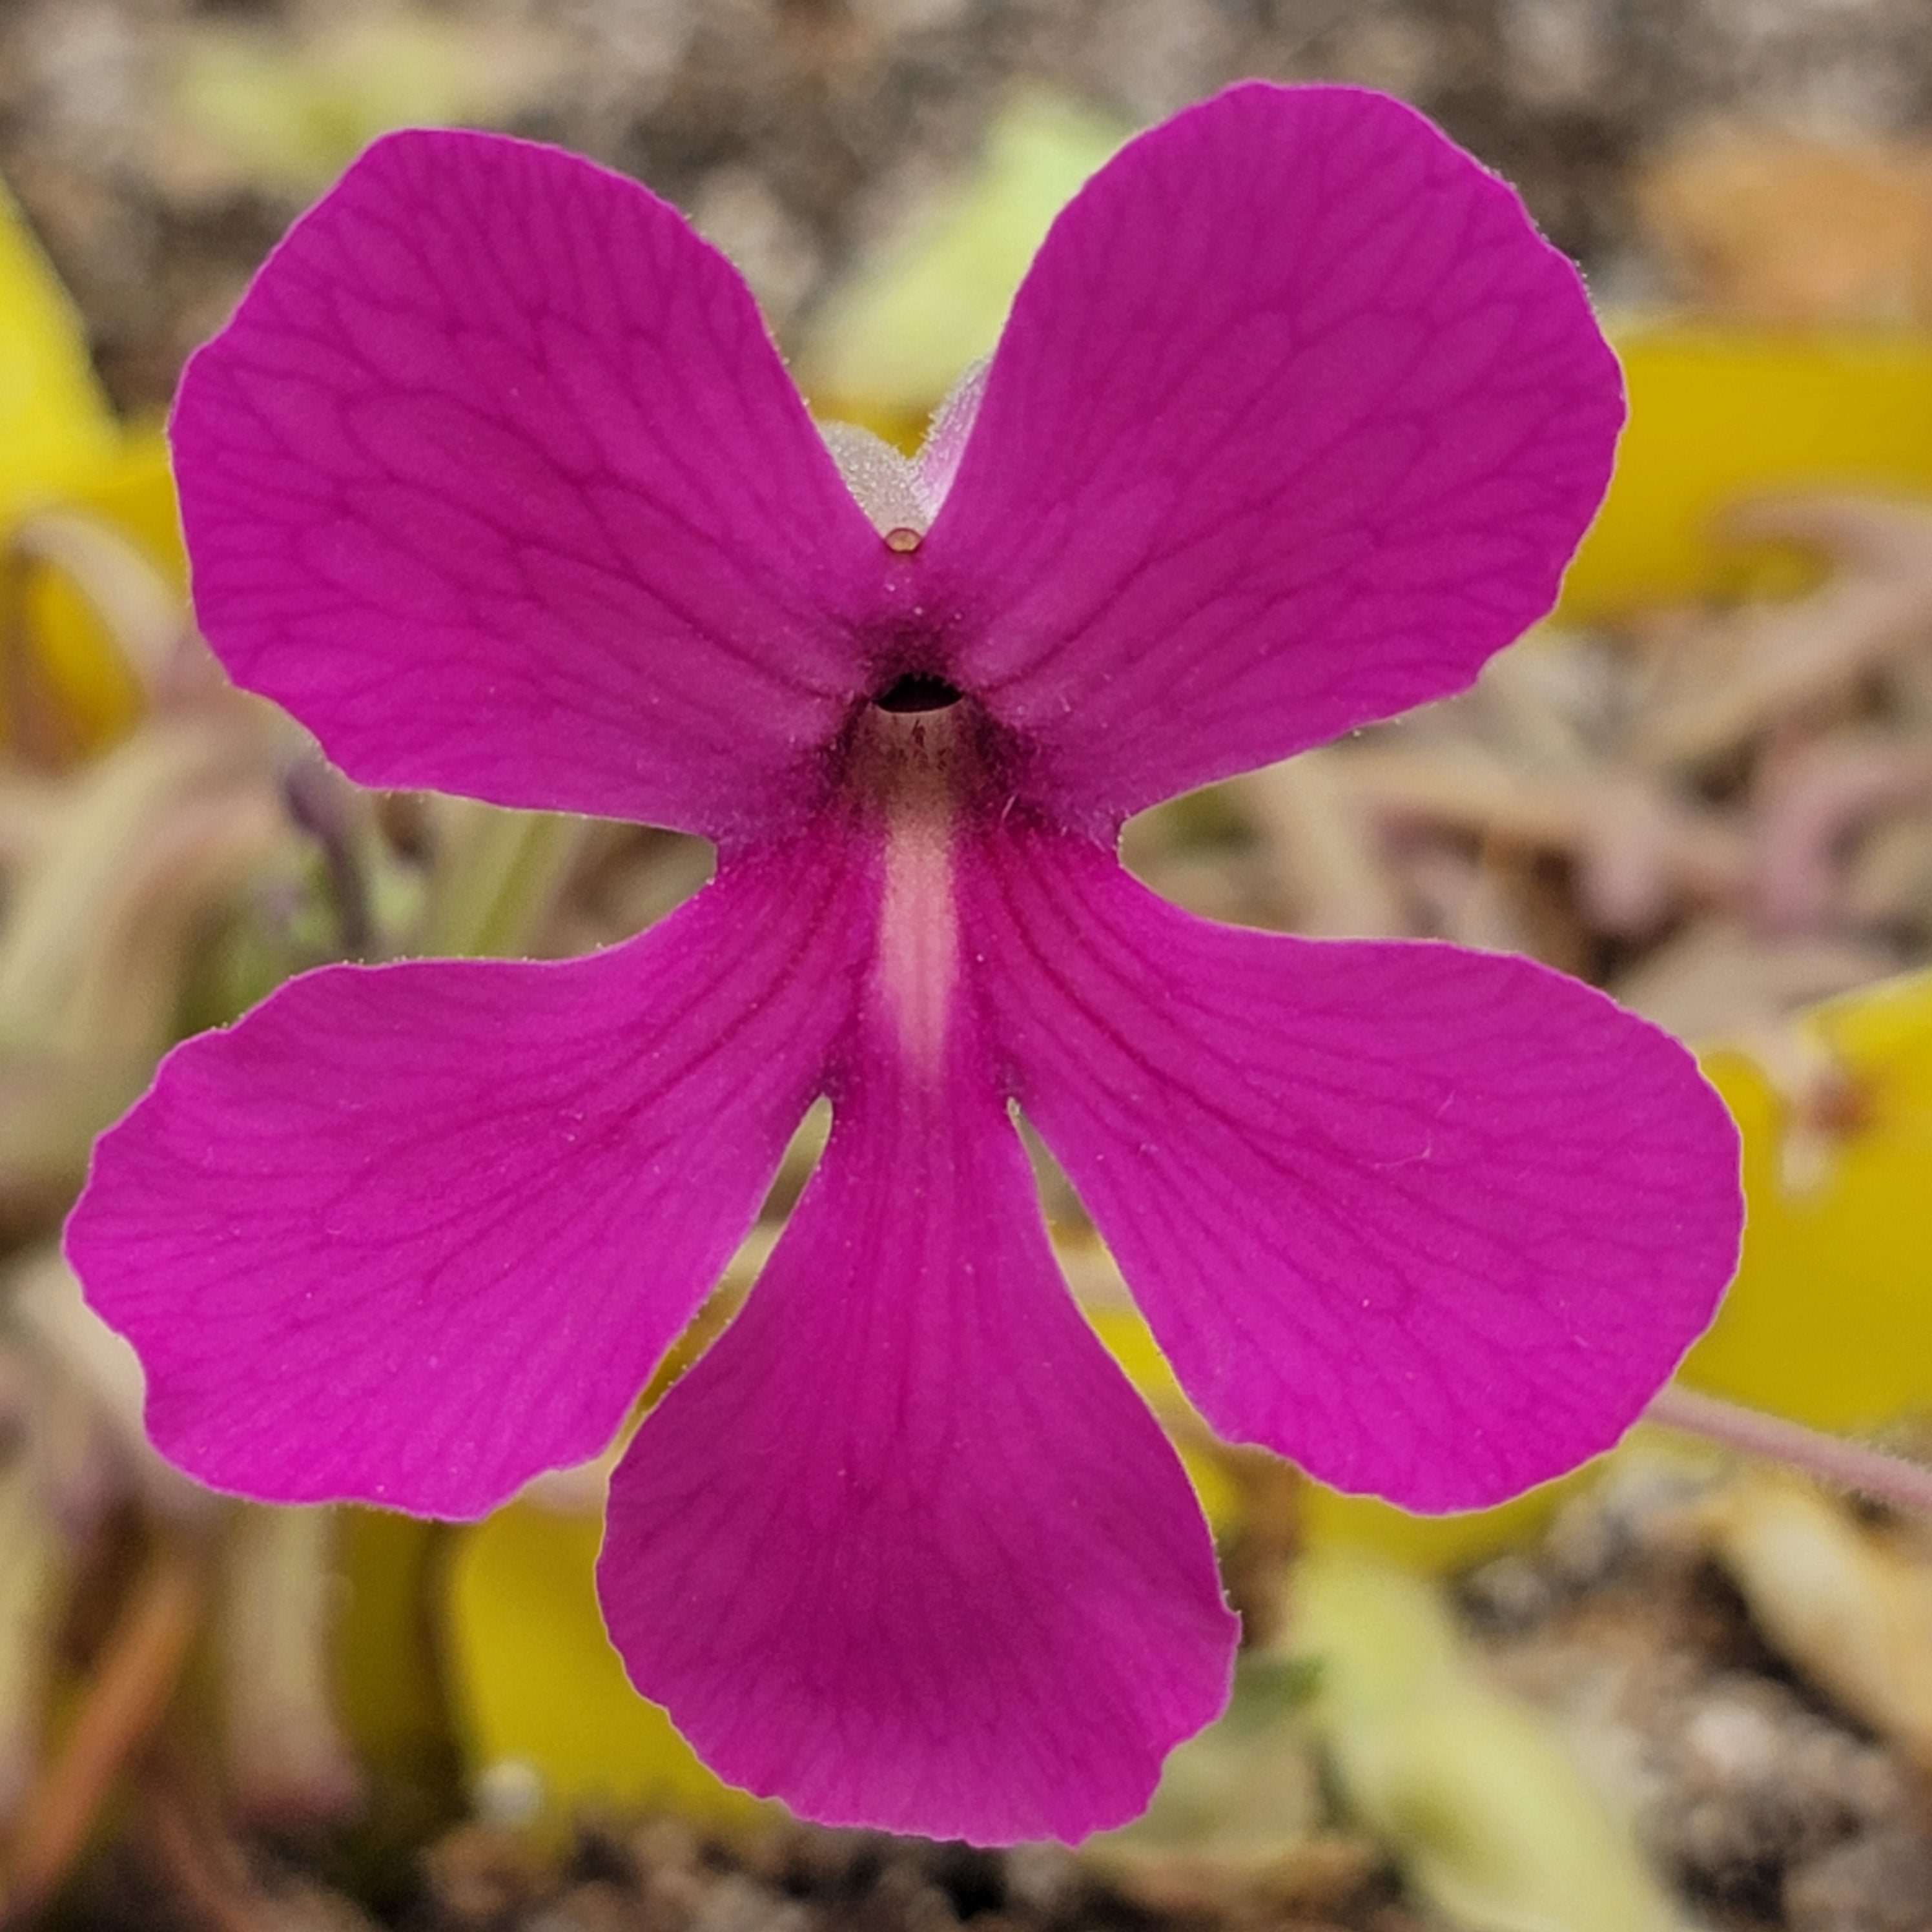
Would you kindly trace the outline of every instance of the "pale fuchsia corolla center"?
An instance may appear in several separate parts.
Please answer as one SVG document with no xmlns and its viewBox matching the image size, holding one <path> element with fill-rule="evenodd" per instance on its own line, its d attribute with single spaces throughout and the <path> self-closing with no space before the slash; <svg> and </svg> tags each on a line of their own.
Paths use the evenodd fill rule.
<svg viewBox="0 0 1932 1932">
<path fill-rule="evenodd" d="M 1202 1516 L 1169 1444 L 1082 1319 L 1057 1270 L 1013 1112 L 1024 1114 L 1078 1191 L 1188 1395 L 1218 1431 L 1290 1456 L 1324 1480 L 1430 1511 L 1486 1504 L 1568 1469 L 1616 1441 L 1708 1321 L 1733 1264 L 1741 1215 L 1736 1134 L 1683 1049 L 1594 992 L 1528 962 L 1426 944 L 1316 942 L 1207 924 L 1160 902 L 1120 870 L 1114 844 L 1130 813 L 1455 689 L 1544 610 L 1610 475 L 1622 386 L 1573 269 L 1537 237 L 1513 194 L 1405 106 L 1359 90 L 1237 88 L 1130 143 L 1055 224 L 985 372 L 862 511 L 727 263 L 646 190 L 562 154 L 481 134 L 403 134 L 378 143 L 289 236 L 184 379 L 172 428 L 200 617 L 236 680 L 284 704 L 356 778 L 680 827 L 717 844 L 715 880 L 658 926 L 589 958 L 326 968 L 169 1057 L 148 1095 L 102 1142 L 68 1243 L 94 1305 L 141 1353 L 155 1442 L 206 1483 L 271 1500 L 352 1498 L 464 1518 L 604 1448 L 748 1231 L 806 1109 L 830 1098 L 826 1153 L 742 1311 L 640 1423 L 613 1478 L 599 1584 L 608 1625 L 632 1676 L 721 1774 L 818 1819 L 998 1842 L 1110 1826 L 1144 1804 L 1166 1752 L 1222 1707 L 1235 1641 Z"/>
<path fill-rule="evenodd" d="M 961 986 L 960 938 L 954 855 L 962 787 L 970 781 L 957 767 L 971 756 L 944 710 L 898 715 L 883 711 L 865 721 L 870 740 L 866 763 L 877 762 L 883 811 L 883 860 L 874 976 L 876 996 L 895 1048 L 921 1077 L 935 1080 L 943 1073 L 949 1024 Z"/>
</svg>

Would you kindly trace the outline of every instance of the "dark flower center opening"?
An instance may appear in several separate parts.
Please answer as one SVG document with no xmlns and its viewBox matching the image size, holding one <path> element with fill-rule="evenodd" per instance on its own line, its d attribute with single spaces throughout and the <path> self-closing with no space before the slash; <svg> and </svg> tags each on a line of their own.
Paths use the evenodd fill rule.
<svg viewBox="0 0 1932 1932">
<path fill-rule="evenodd" d="M 959 702 L 963 693 L 941 678 L 926 674 L 910 674 L 902 676 L 874 698 L 873 703 L 882 711 L 896 714 L 922 713 L 944 710 Z"/>
</svg>

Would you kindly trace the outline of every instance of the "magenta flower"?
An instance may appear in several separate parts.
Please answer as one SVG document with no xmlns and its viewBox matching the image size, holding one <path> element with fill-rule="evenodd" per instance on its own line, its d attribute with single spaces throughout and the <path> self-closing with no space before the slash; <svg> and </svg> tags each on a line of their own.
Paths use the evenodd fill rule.
<svg viewBox="0 0 1932 1932">
<path fill-rule="evenodd" d="M 1312 942 L 1207 925 L 1150 896 L 1114 856 L 1127 814 L 1460 686 L 1544 610 L 1606 483 L 1622 412 L 1619 378 L 1570 267 L 1534 236 L 1513 194 L 1402 106 L 1359 91 L 1246 85 L 1137 140 L 1066 211 L 1040 254 L 985 380 L 901 483 L 908 508 L 883 535 L 848 491 L 730 267 L 652 195 L 579 160 L 500 137 L 440 132 L 385 140 L 294 230 L 184 381 L 173 430 L 199 613 L 236 680 L 286 705 L 356 779 L 679 826 L 716 842 L 716 881 L 659 926 L 588 959 L 326 968 L 170 1056 L 147 1098 L 104 1141 L 68 1240 L 94 1304 L 144 1358 L 155 1442 L 204 1482 L 272 1500 L 357 1499 L 464 1518 L 605 1447 L 748 1228 L 800 1115 L 829 1094 L 835 1123 L 824 1160 L 744 1312 L 644 1421 L 614 1478 L 600 1587 L 629 1672 L 721 1774 L 814 1817 L 989 1841 L 1088 1834 L 1143 1805 L 1164 1752 L 1221 1708 L 1234 1636 L 1196 1502 L 1163 1435 L 1084 1325 L 1057 1272 L 1010 1110 L 1019 1106 L 1066 1167 L 1192 1399 L 1225 1436 L 1277 1450 L 1328 1482 L 1432 1511 L 1486 1504 L 1568 1468 L 1616 1440 L 1708 1322 L 1732 1264 L 1740 1217 L 1734 1133 L 1682 1049 L 1594 992 L 1533 964 L 1430 944 Z"/>
</svg>

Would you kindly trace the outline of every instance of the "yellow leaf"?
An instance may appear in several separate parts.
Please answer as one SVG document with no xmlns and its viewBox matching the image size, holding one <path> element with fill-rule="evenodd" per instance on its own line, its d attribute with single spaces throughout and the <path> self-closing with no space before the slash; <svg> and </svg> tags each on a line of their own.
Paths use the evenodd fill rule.
<svg viewBox="0 0 1932 1932">
<path fill-rule="evenodd" d="M 1345 1546 L 1378 1554 L 1416 1568 L 1445 1572 L 1463 1568 L 1528 1540 L 1540 1529 L 1559 1504 L 1589 1479 L 1588 1468 L 1496 1508 L 1448 1516 L 1419 1516 L 1372 1498 L 1346 1495 L 1312 1483 L 1305 1507 L 1306 1533 L 1313 1544 Z"/>
<path fill-rule="evenodd" d="M 38 509 L 90 512 L 127 538 L 184 599 L 187 574 L 166 452 L 158 428 L 124 436 L 94 377 L 79 316 L 4 190 L 0 188 L 0 541 L 8 540 Z M 29 648 L 11 695 L 19 710 L 4 722 L 6 735 L 35 734 L 21 718 L 42 709 L 59 722 L 54 731 L 64 751 L 88 751 L 112 739 L 133 722 L 140 706 L 140 686 L 106 621 L 80 578 L 33 556 L 22 535 L 22 567 L 13 580 L 20 603 L 4 620 L 17 625 Z"/>
<path fill-rule="evenodd" d="M 1239 1497 L 1225 1466 L 1200 1446 L 1206 1437 L 1205 1424 L 1175 1428 L 1176 1420 L 1193 1417 L 1192 1409 L 1144 1322 L 1136 1310 L 1123 1303 L 1086 1308 L 1088 1317 L 1102 1342 L 1137 1389 L 1177 1438 L 1177 1448 L 1212 1528 L 1222 1533 L 1232 1528 L 1239 1515 Z"/>
<path fill-rule="evenodd" d="M 104 616 L 74 577 L 56 568 L 32 572 L 23 586 L 26 634 L 33 640 L 36 667 L 46 681 L 49 694 L 71 722 L 78 748 L 91 750 L 111 741 L 133 724 L 141 707 L 141 688 Z M 62 506 L 92 512 L 128 540 L 182 601 L 185 614 L 187 568 L 168 455 L 158 428 L 136 433 L 86 472 L 72 476 L 61 494 Z"/>
<path fill-rule="evenodd" d="M 465 1755 L 476 1773 L 510 1764 L 536 1772 L 546 1807 L 554 1817 L 586 1802 L 662 1804 L 704 1821 L 727 1824 L 766 1815 L 759 1802 L 720 1782 L 699 1762 L 661 1709 L 633 1691 L 602 1628 L 592 1580 L 601 1526 L 593 1516 L 550 1511 L 527 1503 L 512 1504 L 464 1534 L 454 1560 L 449 1601 L 455 1704 Z"/>
<path fill-rule="evenodd" d="M 1792 550 L 1724 543 L 1720 527 L 1723 512 L 1747 498 L 1797 490 L 1840 488 L 1922 494 L 1932 489 L 1932 339 L 1918 334 L 1775 332 L 1688 326 L 1612 331 L 1628 382 L 1630 412 L 1606 502 L 1567 575 L 1558 616 L 1588 624 L 1662 601 L 1791 592 L 1816 578 L 1816 566 Z"/>
<path fill-rule="evenodd" d="M 46 500 L 114 452 L 118 440 L 115 420 L 94 374 L 80 317 L 11 198 L 0 187 L 0 529 L 36 502 Z"/>
<path fill-rule="evenodd" d="M 63 499 L 69 506 L 97 514 L 130 538 L 175 589 L 185 596 L 188 586 L 188 564 L 168 448 L 158 424 L 136 426 L 124 430 L 109 458 L 74 481 Z"/>
<path fill-rule="evenodd" d="M 1932 1405 L 1932 1264 L 1928 1264 L 1927 1195 L 1932 1191 L 1932 974 L 1917 974 L 1855 992 L 1817 1008 L 1802 1023 L 1848 1081 L 1821 1184 L 1802 1190 L 1787 1186 L 1780 1173 L 1784 1137 L 1800 1124 L 1760 1067 L 1738 1052 L 1712 1054 L 1706 1069 L 1732 1110 L 1743 1135 L 1748 1216 L 1739 1274 L 1712 1330 L 1690 1354 L 1682 1378 L 1695 1388 L 1828 1430 L 1868 1431 Z"/>
</svg>

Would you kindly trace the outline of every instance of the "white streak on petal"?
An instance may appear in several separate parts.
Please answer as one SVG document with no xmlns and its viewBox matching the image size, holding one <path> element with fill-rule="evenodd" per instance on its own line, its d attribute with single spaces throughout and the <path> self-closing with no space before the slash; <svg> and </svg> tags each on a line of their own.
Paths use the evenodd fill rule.
<svg viewBox="0 0 1932 1932">
<path fill-rule="evenodd" d="M 942 1065 L 958 974 L 958 926 L 950 813 L 939 800 L 919 800 L 892 816 L 886 832 L 877 970 L 882 1004 L 909 1066 L 925 1076 L 936 1077 Z"/>
</svg>

